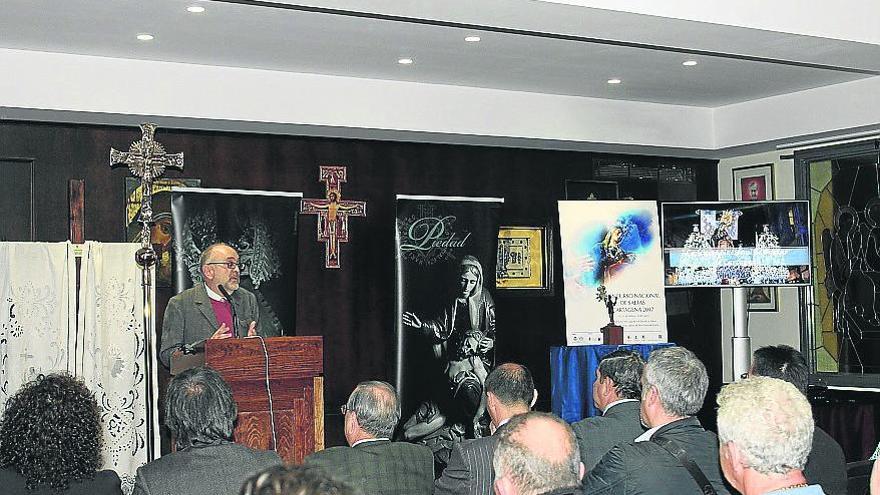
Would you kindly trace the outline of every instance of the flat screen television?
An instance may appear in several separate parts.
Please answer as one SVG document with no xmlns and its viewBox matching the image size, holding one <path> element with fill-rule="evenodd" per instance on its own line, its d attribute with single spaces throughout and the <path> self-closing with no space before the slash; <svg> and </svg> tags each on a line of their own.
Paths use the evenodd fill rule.
<svg viewBox="0 0 880 495">
<path fill-rule="evenodd" d="M 666 287 L 711 287 L 808 286 L 812 281 L 808 201 L 769 201 L 751 202 L 733 201 L 729 202 L 671 202 L 661 203 L 662 236 Z"/>
</svg>

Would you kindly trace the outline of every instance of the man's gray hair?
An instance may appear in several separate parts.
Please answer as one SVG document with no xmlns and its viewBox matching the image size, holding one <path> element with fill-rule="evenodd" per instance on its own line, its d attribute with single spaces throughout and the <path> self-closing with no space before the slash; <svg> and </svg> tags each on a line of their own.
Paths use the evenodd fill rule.
<svg viewBox="0 0 880 495">
<path fill-rule="evenodd" d="M 551 414 L 540 412 L 531 412 L 515 416 L 497 433 L 499 437 L 493 460 L 493 466 L 496 478 L 508 475 L 520 495 L 540 494 L 562 488 L 574 487 L 579 484 L 580 460 L 580 452 L 574 432 L 566 422 Z M 533 441 L 531 446 L 524 436 L 529 423 L 543 422 L 548 421 L 558 427 L 562 438 L 546 438 L 547 445 L 543 452 L 537 451 Z"/>
<path fill-rule="evenodd" d="M 802 470 L 812 447 L 814 424 L 811 407 L 805 396 L 792 384 L 779 379 L 767 377 L 754 377 L 723 386 L 718 396 L 718 431 L 720 444 L 734 443 L 742 454 L 747 466 L 762 474 L 785 474 L 793 470 Z"/>
<path fill-rule="evenodd" d="M 215 249 L 222 246 L 225 247 L 233 248 L 227 244 L 222 242 L 217 242 L 205 248 L 202 252 L 199 259 L 199 265 L 202 269 L 209 261 L 212 254 Z"/>
<path fill-rule="evenodd" d="M 348 410 L 354 412 L 361 428 L 366 432 L 378 438 L 391 438 L 401 416 L 401 410 L 399 400 L 395 388 L 387 382 L 379 381 L 366 381 L 358 384 L 347 401 Z"/>
<path fill-rule="evenodd" d="M 657 391 L 663 409 L 669 414 L 682 417 L 696 414 L 702 407 L 708 387 L 708 375 L 704 365 L 693 352 L 683 347 L 670 347 L 655 350 L 651 353 L 645 367 L 643 378 L 642 398 L 648 393 L 652 387 Z"/>
<path fill-rule="evenodd" d="M 603 357 L 599 363 L 598 370 L 601 377 L 611 379 L 617 393 L 621 399 L 639 399 L 641 395 L 641 376 L 643 372 L 645 363 L 640 354 L 630 350 L 617 350 Z"/>
</svg>

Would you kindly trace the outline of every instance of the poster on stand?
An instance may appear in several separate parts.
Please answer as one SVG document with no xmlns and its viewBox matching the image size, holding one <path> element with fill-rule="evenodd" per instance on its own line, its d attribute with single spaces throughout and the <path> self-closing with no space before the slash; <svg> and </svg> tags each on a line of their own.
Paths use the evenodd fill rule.
<svg viewBox="0 0 880 495">
<path fill-rule="evenodd" d="M 438 468 L 444 468 L 454 442 L 487 434 L 483 384 L 488 373 L 494 367 L 496 338 L 494 294 L 499 217 L 503 199 L 398 195 L 396 212 L 396 246 L 397 368 L 395 377 L 402 404 L 401 439 L 428 445 L 434 453 Z"/>
<path fill-rule="evenodd" d="M 302 197 L 300 192 L 261 191 L 197 188 L 173 188 L 171 201 L 174 232 L 174 284 L 175 294 L 202 282 L 199 259 L 202 250 L 215 243 L 224 242 L 238 251 L 242 266 L 240 285 L 255 295 L 260 309 L 260 334 L 264 336 L 295 336 L 296 312 L 297 223 Z"/>
<path fill-rule="evenodd" d="M 567 345 L 602 344 L 602 328 L 610 323 L 613 315 L 613 323 L 623 327 L 624 344 L 667 342 L 667 335 L 662 253 L 656 202 L 650 201 L 558 201 L 564 286 Z"/>
</svg>

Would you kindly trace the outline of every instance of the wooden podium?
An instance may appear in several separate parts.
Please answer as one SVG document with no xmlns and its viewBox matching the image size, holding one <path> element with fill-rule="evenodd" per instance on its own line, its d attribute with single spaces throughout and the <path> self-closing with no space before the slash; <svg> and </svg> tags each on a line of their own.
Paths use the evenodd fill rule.
<svg viewBox="0 0 880 495">
<path fill-rule="evenodd" d="M 319 336 L 310 337 L 273 337 L 264 339 L 269 358 L 269 381 L 272 394 L 278 453 L 285 463 L 301 463 L 306 455 L 324 448 L 323 371 L 323 339 Z M 203 360 L 200 355 L 180 357 L 181 363 L 172 362 L 172 369 L 176 371 L 204 363 L 219 372 L 230 386 L 238 408 L 238 418 L 234 434 L 235 442 L 257 449 L 268 450 L 272 448 L 272 432 L 269 400 L 266 388 L 266 364 L 263 346 L 259 338 L 206 340 Z"/>
</svg>

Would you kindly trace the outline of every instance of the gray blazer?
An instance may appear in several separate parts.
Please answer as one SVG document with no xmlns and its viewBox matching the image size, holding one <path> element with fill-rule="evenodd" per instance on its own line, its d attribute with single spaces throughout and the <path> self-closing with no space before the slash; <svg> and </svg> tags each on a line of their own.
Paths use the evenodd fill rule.
<svg viewBox="0 0 880 495">
<path fill-rule="evenodd" d="M 432 492 L 434 462 L 431 450 L 426 446 L 403 442 L 391 442 L 386 439 L 361 443 L 354 447 L 334 447 L 311 454 L 304 460 L 304 464 L 323 468 L 331 476 L 360 489 L 366 494 L 375 495 L 426 495 Z"/>
<path fill-rule="evenodd" d="M 602 416 L 591 417 L 572 424 L 580 449 L 581 459 L 588 473 L 608 451 L 617 444 L 631 442 L 645 431 L 641 424 L 639 414 L 640 403 L 636 401 L 620 403 L 608 408 Z"/>
<path fill-rule="evenodd" d="M 241 445 L 232 443 L 190 448 L 163 456 L 137 469 L 133 495 L 204 495 L 237 494 L 246 479 L 257 472 L 282 463 L 281 459 L 276 452 L 253 450 Z"/>
<path fill-rule="evenodd" d="M 438 495 L 452 495 L 456 494 L 477 495 L 493 495 L 494 472 L 492 463 L 494 452 L 498 442 L 498 437 L 494 435 L 454 443 L 447 466 L 440 478 L 435 481 L 433 494 Z"/>
<path fill-rule="evenodd" d="M 213 311 L 204 283 L 195 286 L 180 293 L 170 299 L 165 309 L 159 358 L 166 367 L 170 367 L 170 354 L 182 344 L 191 344 L 211 337 L 220 326 Z M 250 321 L 257 321 L 257 328 L 259 332 L 259 308 L 254 294 L 240 287 L 231 294 L 231 300 L 239 321 L 237 331 L 240 336 L 246 336 Z"/>
</svg>

